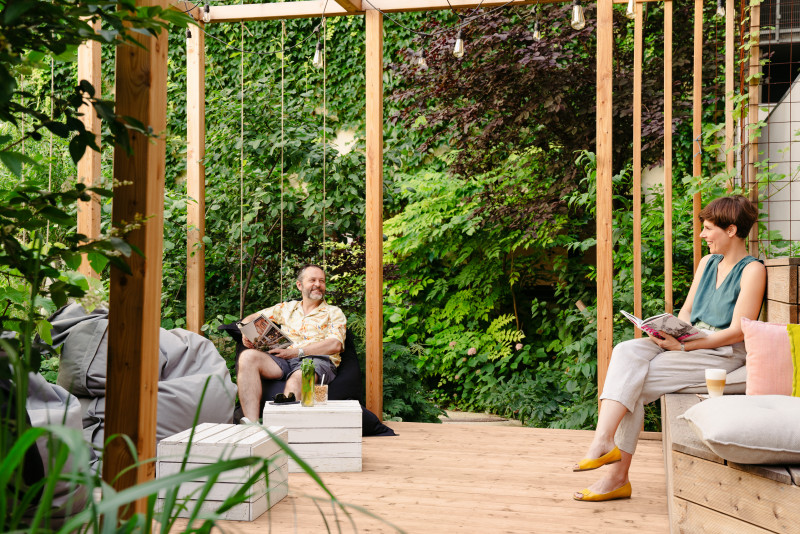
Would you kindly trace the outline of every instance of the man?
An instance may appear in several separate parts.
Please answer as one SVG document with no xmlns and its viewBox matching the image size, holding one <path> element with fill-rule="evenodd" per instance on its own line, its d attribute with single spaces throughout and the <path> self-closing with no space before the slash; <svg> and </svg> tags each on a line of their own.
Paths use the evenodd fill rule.
<svg viewBox="0 0 800 534">
<path fill-rule="evenodd" d="M 346 333 L 346 319 L 342 311 L 337 307 L 329 305 L 324 301 L 325 289 L 325 274 L 321 267 L 314 265 L 305 265 L 298 273 L 296 284 L 302 295 L 302 300 L 281 303 L 248 316 L 244 321 L 249 322 L 262 313 L 284 330 L 293 343 L 289 348 L 273 349 L 267 353 L 254 349 L 252 343 L 243 338 L 243 342 L 247 349 L 240 354 L 238 362 L 238 380 L 239 396 L 244 416 L 242 422 L 258 421 L 261 409 L 260 402 L 262 391 L 261 378 L 286 380 L 285 394 L 294 393 L 299 400 L 301 386 L 300 359 L 308 355 L 326 355 L 330 358 L 314 358 L 317 384 L 324 374 L 326 384 L 336 377 L 336 370 L 340 362 Z"/>
</svg>

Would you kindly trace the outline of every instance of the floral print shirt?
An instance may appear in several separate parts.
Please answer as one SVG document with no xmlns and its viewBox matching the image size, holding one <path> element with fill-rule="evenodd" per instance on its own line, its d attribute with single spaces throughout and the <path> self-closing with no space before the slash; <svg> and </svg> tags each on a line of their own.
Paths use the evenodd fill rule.
<svg viewBox="0 0 800 534">
<path fill-rule="evenodd" d="M 328 304 L 324 301 L 307 315 L 303 312 L 302 301 L 287 301 L 260 311 L 266 316 L 281 327 L 293 342 L 293 347 L 300 348 L 309 344 L 331 338 L 336 338 L 344 347 L 346 331 L 346 318 L 340 308 Z M 331 361 L 337 367 L 341 361 L 341 354 L 332 354 Z"/>
</svg>

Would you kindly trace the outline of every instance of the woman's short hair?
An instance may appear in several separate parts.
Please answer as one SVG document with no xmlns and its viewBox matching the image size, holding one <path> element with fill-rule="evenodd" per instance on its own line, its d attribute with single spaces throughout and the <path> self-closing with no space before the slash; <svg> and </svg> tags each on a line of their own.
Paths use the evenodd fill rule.
<svg viewBox="0 0 800 534">
<path fill-rule="evenodd" d="M 735 225 L 737 229 L 736 235 L 743 239 L 747 237 L 751 228 L 758 218 L 758 211 L 756 205 L 746 197 L 739 195 L 717 198 L 704 207 L 699 214 L 699 218 L 702 222 L 706 220 L 721 228 L 726 228 L 731 225 Z"/>
</svg>

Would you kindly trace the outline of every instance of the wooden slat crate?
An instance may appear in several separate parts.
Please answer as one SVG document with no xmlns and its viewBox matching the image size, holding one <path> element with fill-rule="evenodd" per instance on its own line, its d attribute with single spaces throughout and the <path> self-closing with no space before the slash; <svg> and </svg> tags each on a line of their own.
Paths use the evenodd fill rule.
<svg viewBox="0 0 800 534">
<path fill-rule="evenodd" d="M 793 258 L 786 257 L 763 260 L 767 270 L 767 295 L 764 316 L 765 320 L 776 323 L 798 323 L 800 318 L 800 294 L 798 288 L 798 271 L 800 271 L 800 258 Z"/>
<path fill-rule="evenodd" d="M 284 426 L 289 430 L 289 443 L 294 451 L 317 472 L 358 472 L 362 470 L 362 413 L 358 401 L 352 400 L 330 401 L 325 405 L 319 405 L 312 407 L 303 407 L 299 404 L 265 404 L 263 415 L 264 424 Z M 300 472 L 303 470 L 290 458 L 289 463 L 289 472 Z"/>
<path fill-rule="evenodd" d="M 204 423 L 196 427 L 185 470 L 189 470 L 225 459 L 256 457 L 272 459 L 269 473 L 260 479 L 250 488 L 251 494 L 246 501 L 231 508 L 223 515 L 223 519 L 250 521 L 254 520 L 285 497 L 288 493 L 288 468 L 287 457 L 280 447 L 264 429 L 257 425 L 237 425 Z M 156 465 L 157 478 L 179 472 L 191 435 L 190 429 L 161 440 L 158 446 L 158 459 Z M 242 485 L 258 468 L 252 466 L 229 471 L 220 475 L 209 493 L 199 505 L 202 512 L 214 511 L 226 498 L 239 489 Z M 198 501 L 191 498 L 199 493 L 206 482 L 202 479 L 180 485 L 178 497 L 189 508 L 178 513 L 178 517 L 188 517 L 189 513 L 197 507 Z M 268 429 L 285 442 L 288 438 L 287 428 L 274 426 Z M 162 508 L 164 501 L 158 498 L 158 510 Z"/>
</svg>

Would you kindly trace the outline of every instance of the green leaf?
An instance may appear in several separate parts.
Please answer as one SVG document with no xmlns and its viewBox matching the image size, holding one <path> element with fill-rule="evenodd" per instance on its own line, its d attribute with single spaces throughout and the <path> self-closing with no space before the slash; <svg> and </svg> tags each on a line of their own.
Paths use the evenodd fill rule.
<svg viewBox="0 0 800 534">
<path fill-rule="evenodd" d="M 104 270 L 109 261 L 109 259 L 105 256 L 96 252 L 88 252 L 87 257 L 89 264 L 95 272 L 100 273 Z"/>
<path fill-rule="evenodd" d="M 16 176 L 21 178 L 23 164 L 27 163 L 36 164 L 31 158 L 19 153 L 11 151 L 0 151 L 0 161 Z"/>
</svg>

